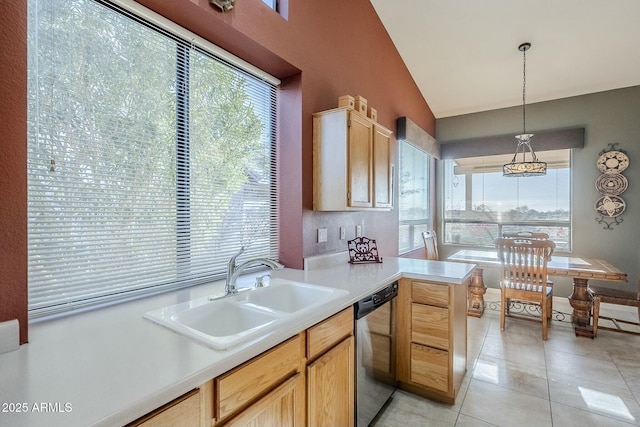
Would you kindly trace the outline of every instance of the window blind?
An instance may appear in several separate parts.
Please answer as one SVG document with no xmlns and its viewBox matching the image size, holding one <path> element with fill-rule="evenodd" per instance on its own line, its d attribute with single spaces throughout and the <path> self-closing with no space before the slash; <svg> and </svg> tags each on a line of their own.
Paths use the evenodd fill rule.
<svg viewBox="0 0 640 427">
<path fill-rule="evenodd" d="M 89 0 L 29 0 L 28 250 L 29 310 L 32 318 L 197 284 L 223 278 L 229 256 L 245 245 L 245 257 L 262 256 L 278 259 L 275 136 L 277 85 L 210 52 L 216 50 L 141 18 L 108 2 Z"/>
</svg>

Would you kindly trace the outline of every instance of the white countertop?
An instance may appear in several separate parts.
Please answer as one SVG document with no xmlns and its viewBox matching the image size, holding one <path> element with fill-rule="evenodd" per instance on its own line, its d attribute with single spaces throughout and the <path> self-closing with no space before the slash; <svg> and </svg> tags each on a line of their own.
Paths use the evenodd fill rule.
<svg viewBox="0 0 640 427">
<path fill-rule="evenodd" d="M 0 426 L 85 426 L 96 425 L 113 426 L 126 424 L 268 349 L 401 277 L 460 284 L 469 277 L 474 267 L 469 264 L 388 257 L 382 264 L 341 265 L 310 271 L 286 269 L 271 272 L 272 276 L 348 290 L 349 295 L 336 301 L 334 305 L 310 314 L 304 321 L 279 329 L 251 343 L 224 351 L 215 351 L 143 318 L 144 313 L 154 309 L 221 292 L 224 286 L 222 281 L 162 294 L 87 312 L 31 324 L 29 331 L 29 344 L 22 345 L 18 350 L 0 355 Z M 252 283 L 254 274 L 239 278 L 239 286 Z"/>
</svg>

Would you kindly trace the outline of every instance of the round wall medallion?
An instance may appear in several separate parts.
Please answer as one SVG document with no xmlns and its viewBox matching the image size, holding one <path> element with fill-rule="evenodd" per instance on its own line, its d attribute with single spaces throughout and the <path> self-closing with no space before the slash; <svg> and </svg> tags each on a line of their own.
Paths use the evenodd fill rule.
<svg viewBox="0 0 640 427">
<path fill-rule="evenodd" d="M 599 156 L 597 160 L 597 166 L 600 171 L 605 174 L 620 173 L 626 169 L 629 165 L 629 160 L 626 154 L 620 151 L 614 151 L 616 150 L 606 152 Z"/>
<path fill-rule="evenodd" d="M 603 216 L 610 217 L 616 217 L 620 215 L 625 211 L 626 205 L 623 199 L 618 196 L 612 195 L 607 195 L 602 197 L 596 202 L 595 206 L 595 210 Z"/>
<path fill-rule="evenodd" d="M 628 184 L 628 180 L 624 175 L 617 173 L 606 173 L 600 175 L 595 182 L 595 186 L 598 192 L 604 195 L 618 195 L 622 193 L 627 190 Z"/>
</svg>

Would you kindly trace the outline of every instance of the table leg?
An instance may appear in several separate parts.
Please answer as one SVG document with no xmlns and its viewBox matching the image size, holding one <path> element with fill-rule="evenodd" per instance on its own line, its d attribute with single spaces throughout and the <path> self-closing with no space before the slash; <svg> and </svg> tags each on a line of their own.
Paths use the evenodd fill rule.
<svg viewBox="0 0 640 427">
<path fill-rule="evenodd" d="M 588 289 L 588 279 L 582 278 L 573 278 L 573 289 L 572 293 L 568 298 L 571 306 L 573 307 L 572 322 L 576 336 L 582 336 L 592 338 L 594 337 L 592 327 L 590 323 L 591 310 L 593 305 L 593 298 Z"/>
<path fill-rule="evenodd" d="M 483 295 L 486 293 L 486 287 L 483 280 L 483 269 L 477 266 L 472 273 L 471 282 L 468 289 L 469 299 L 468 315 L 475 317 L 482 317 L 484 310 L 484 299 Z"/>
</svg>

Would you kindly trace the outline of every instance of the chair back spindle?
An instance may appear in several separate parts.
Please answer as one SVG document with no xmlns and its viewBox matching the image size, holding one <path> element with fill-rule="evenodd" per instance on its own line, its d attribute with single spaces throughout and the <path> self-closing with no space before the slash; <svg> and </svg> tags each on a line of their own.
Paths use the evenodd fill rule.
<svg viewBox="0 0 640 427">
<path fill-rule="evenodd" d="M 439 257 L 437 245 L 437 239 L 435 231 L 423 231 L 422 236 L 424 244 L 426 256 L 426 259 L 431 260 L 439 260 Z"/>
</svg>

